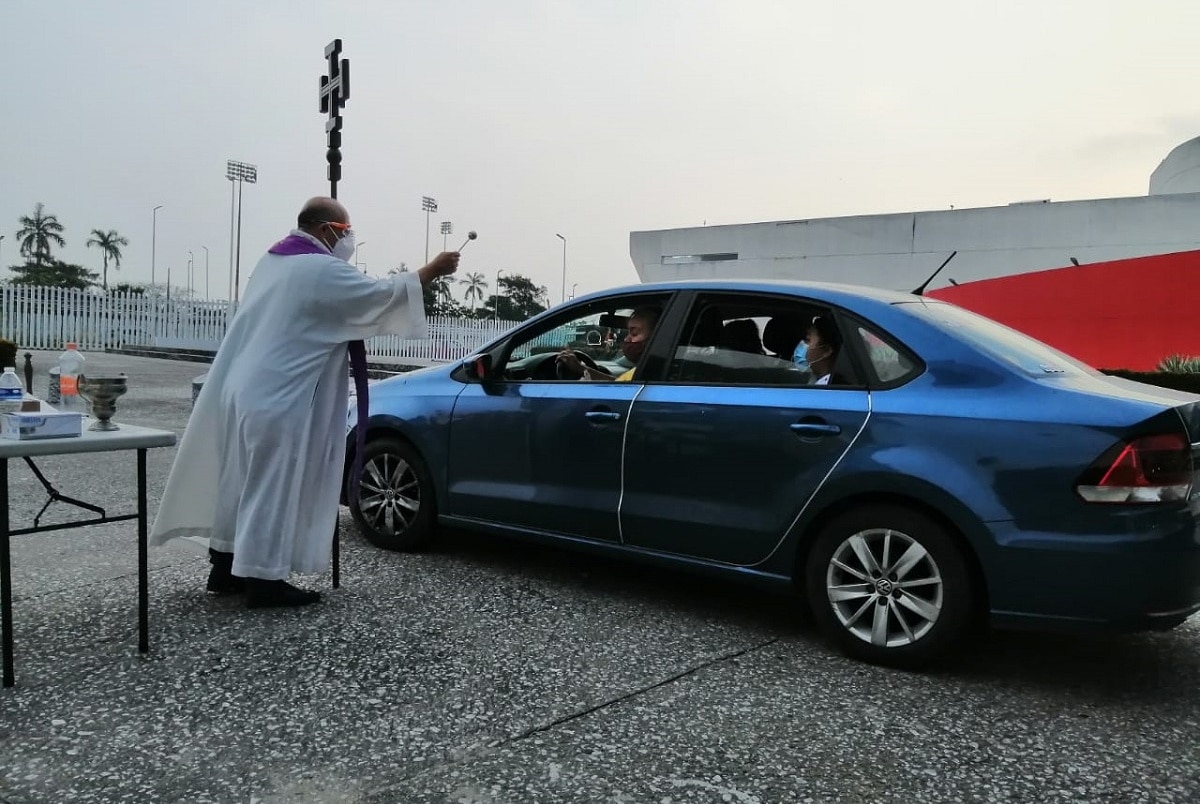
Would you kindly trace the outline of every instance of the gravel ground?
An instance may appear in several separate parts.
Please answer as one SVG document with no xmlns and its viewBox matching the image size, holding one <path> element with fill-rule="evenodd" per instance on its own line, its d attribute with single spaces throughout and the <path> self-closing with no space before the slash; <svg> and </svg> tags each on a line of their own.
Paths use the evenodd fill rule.
<svg viewBox="0 0 1200 804">
<path fill-rule="evenodd" d="M 136 652 L 136 532 L 132 523 L 13 538 L 17 687 L 0 691 L 0 802 L 654 802 L 776 802 L 983 801 L 1192 802 L 1200 800 L 1200 625 L 1195 618 L 1171 633 L 1100 639 L 994 634 L 971 645 L 953 665 L 935 674 L 900 673 L 854 663 L 830 651 L 794 611 L 792 601 L 714 582 L 458 532 L 447 533 L 438 550 L 415 556 L 371 549 L 344 520 L 342 587 L 330 591 L 328 575 L 300 580 L 327 593 L 322 605 L 295 611 L 251 611 L 203 592 L 206 559 L 190 544 L 151 550 L 151 654 Z M 132 390 L 118 402 L 117 420 L 183 432 L 198 364 L 100 354 L 88 356 L 90 368 L 128 372 Z M 132 453 L 41 460 L 40 465 L 64 493 L 132 512 L 135 462 Z M 23 464 L 12 465 L 13 525 L 30 520 L 42 503 L 39 487 Z M 155 508 L 174 451 L 151 450 L 150 500 Z M 34 355 L 41 374 L 54 355 Z"/>
</svg>

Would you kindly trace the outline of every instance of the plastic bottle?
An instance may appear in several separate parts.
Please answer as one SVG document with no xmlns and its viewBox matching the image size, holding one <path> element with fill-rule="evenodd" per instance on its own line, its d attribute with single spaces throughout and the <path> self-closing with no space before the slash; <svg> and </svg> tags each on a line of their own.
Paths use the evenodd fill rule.
<svg viewBox="0 0 1200 804">
<path fill-rule="evenodd" d="M 78 379 L 84 372 L 85 357 L 78 351 L 76 342 L 67 342 L 65 350 L 59 358 L 59 372 L 60 410 L 67 412 L 87 413 L 87 404 L 78 394 Z"/>
<path fill-rule="evenodd" d="M 23 385 L 16 372 L 15 367 L 7 367 L 0 376 L 0 413 L 14 413 L 20 410 L 24 396 Z"/>
</svg>

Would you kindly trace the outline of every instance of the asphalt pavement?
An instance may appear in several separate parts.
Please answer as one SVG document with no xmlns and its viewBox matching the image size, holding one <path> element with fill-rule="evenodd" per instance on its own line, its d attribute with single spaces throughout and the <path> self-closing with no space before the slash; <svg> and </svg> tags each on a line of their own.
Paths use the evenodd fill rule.
<svg viewBox="0 0 1200 804">
<path fill-rule="evenodd" d="M 136 651 L 136 533 L 133 522 L 12 539 L 17 687 L 0 690 L 0 802 L 459 802 L 463 804 L 546 802 L 1018 802 L 1192 802 L 1200 800 L 1200 625 L 1195 617 L 1171 633 L 1092 638 L 997 633 L 978 640 L 939 673 L 903 673 L 852 662 L 825 646 L 790 600 L 726 584 L 460 532 L 446 532 L 435 551 L 410 556 L 370 548 L 343 516 L 342 587 L 331 591 L 329 575 L 298 579 L 326 594 L 321 605 L 294 611 L 253 611 L 204 593 L 206 558 L 188 544 L 151 549 L 151 653 Z M 131 391 L 118 401 L 116 421 L 183 432 L 199 364 L 89 353 L 89 369 L 128 372 Z M 123 453 L 39 460 L 59 491 L 122 511 L 134 509 L 134 456 Z M 17 462 L 11 469 L 13 526 L 31 519 L 45 499 L 30 471 Z M 149 454 L 151 510 L 157 506 L 174 449 Z M 37 353 L 35 393 L 45 395 L 45 370 L 55 355 Z M 71 513 L 56 502 L 48 515 L 63 520 Z"/>
</svg>

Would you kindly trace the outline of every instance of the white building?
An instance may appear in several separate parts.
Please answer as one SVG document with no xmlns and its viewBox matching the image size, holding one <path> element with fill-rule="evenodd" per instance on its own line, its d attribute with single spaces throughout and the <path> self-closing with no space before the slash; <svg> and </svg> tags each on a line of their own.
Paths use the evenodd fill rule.
<svg viewBox="0 0 1200 804">
<path fill-rule="evenodd" d="M 1152 174 L 1147 196 L 1059 202 L 1044 201 L 1018 202 L 1006 206 L 783 221 L 631 232 L 629 253 L 642 281 L 700 278 L 793 278 L 854 283 L 908 291 L 920 285 L 953 251 L 958 253 L 929 288 L 946 287 L 953 280 L 959 284 L 1069 266 L 1075 261 L 1085 264 L 1200 250 L 1200 136 L 1174 148 Z"/>
</svg>

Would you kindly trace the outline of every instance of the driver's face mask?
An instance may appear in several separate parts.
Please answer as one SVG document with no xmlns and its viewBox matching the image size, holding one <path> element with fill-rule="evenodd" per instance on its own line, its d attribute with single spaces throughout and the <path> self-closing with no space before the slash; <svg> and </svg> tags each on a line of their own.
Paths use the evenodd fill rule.
<svg viewBox="0 0 1200 804">
<path fill-rule="evenodd" d="M 641 339 L 633 341 L 627 338 L 622 342 L 622 352 L 626 359 L 636 364 L 640 359 L 645 350 L 645 340 Z"/>
</svg>

